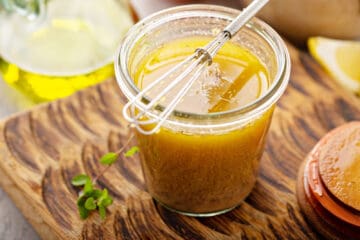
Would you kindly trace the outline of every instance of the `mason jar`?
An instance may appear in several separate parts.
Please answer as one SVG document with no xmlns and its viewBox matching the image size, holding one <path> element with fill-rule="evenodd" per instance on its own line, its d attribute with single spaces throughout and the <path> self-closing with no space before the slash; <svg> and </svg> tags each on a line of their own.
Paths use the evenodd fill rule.
<svg viewBox="0 0 360 240">
<path fill-rule="evenodd" d="M 257 57 L 266 68 L 269 77 L 269 86 L 259 97 L 247 104 L 225 111 L 206 113 L 187 112 L 177 109 L 166 120 L 158 132 L 151 135 L 144 135 L 136 130 L 136 137 L 140 150 L 141 165 L 148 191 L 157 202 L 171 210 L 190 216 L 212 216 L 229 211 L 237 206 L 248 196 L 255 184 L 268 130 L 276 103 L 285 90 L 289 79 L 290 69 L 290 63 L 289 54 L 284 43 L 277 33 L 265 23 L 257 19 L 246 24 L 240 32 L 231 38 L 231 43 L 242 47 Z M 239 14 L 239 10 L 213 5 L 187 5 L 161 11 L 144 19 L 132 27 L 123 41 L 115 60 L 115 71 L 118 84 L 128 100 L 134 99 L 140 90 L 135 83 L 134 78 L 142 60 L 147 56 L 163 45 L 179 39 L 190 37 L 204 37 L 213 38 L 220 32 Z M 139 106 L 139 111 L 145 110 Z"/>
</svg>

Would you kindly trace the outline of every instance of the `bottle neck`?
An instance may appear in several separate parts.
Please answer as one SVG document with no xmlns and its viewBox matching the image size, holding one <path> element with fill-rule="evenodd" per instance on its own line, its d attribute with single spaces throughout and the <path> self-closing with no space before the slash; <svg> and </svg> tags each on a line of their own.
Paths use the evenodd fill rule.
<svg viewBox="0 0 360 240">
<path fill-rule="evenodd" d="M 0 0 L 0 14 L 3 13 L 14 13 L 19 14 L 26 17 L 31 20 L 35 19 L 40 16 L 43 12 L 44 11 L 47 0 Z"/>
</svg>

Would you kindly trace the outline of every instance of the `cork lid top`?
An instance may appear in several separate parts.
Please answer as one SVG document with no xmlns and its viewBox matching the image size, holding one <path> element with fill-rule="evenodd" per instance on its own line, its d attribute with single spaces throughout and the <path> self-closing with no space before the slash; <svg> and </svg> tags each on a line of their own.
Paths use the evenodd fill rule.
<svg viewBox="0 0 360 240">
<path fill-rule="evenodd" d="M 338 199 L 343 203 L 359 211 L 360 211 L 360 122 L 351 122 L 332 131 L 322 140 L 322 145 L 319 149 L 319 171 L 321 179 L 328 190 Z"/>
</svg>

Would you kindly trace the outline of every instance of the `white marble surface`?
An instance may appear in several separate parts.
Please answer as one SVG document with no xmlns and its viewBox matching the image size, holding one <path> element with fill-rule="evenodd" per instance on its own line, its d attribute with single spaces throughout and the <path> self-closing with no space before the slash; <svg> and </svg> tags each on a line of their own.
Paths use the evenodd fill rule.
<svg viewBox="0 0 360 240">
<path fill-rule="evenodd" d="M 0 240 L 36 240 L 40 239 L 37 234 L 19 211 L 5 192 L 0 188 Z M 15 113 L 26 109 L 34 105 L 22 95 L 18 92 L 7 85 L 0 76 L 0 119 L 5 118 Z"/>
</svg>

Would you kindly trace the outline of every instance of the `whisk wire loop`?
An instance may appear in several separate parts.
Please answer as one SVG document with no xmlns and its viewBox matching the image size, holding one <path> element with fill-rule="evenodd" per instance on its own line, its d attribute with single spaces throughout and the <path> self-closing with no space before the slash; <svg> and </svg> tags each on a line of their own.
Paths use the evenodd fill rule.
<svg viewBox="0 0 360 240">
<path fill-rule="evenodd" d="M 135 121 L 138 120 L 134 118 L 134 115 L 135 111 L 133 111 L 132 107 L 137 107 L 140 109 L 146 109 L 147 104 L 146 106 L 142 101 L 143 97 L 146 97 L 145 94 L 155 87 L 168 78 L 174 73 L 184 66 L 185 66 L 189 63 L 194 59 L 194 56 L 189 56 L 189 57 L 179 64 L 172 68 L 167 72 L 155 81 L 151 83 L 147 86 L 141 91 L 132 99 L 125 104 L 123 108 L 123 115 L 125 119 L 126 120 L 131 123 L 137 122 Z M 162 96 L 157 95 L 160 97 Z"/>
</svg>

